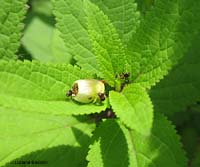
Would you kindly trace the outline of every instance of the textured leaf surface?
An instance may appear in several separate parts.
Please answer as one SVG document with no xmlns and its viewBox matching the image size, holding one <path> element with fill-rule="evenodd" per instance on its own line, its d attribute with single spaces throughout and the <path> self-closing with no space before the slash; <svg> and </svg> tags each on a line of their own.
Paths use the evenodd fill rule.
<svg viewBox="0 0 200 167">
<path fill-rule="evenodd" d="M 61 37 L 60 36 L 60 32 L 55 28 L 48 23 L 47 23 L 38 15 L 37 15 L 32 18 L 25 31 L 22 39 L 22 43 L 29 52 L 33 58 L 39 60 L 40 62 L 44 62 L 65 63 L 69 63 L 71 59 L 71 55 L 69 54 L 67 49 Z M 52 20 L 52 17 L 48 17 L 49 20 Z"/>
<path fill-rule="evenodd" d="M 196 102 L 200 97 L 200 54 L 199 45 L 200 39 L 199 35 L 198 35 L 195 41 L 194 41 L 190 50 L 186 55 L 182 61 L 172 70 L 168 76 L 167 76 L 158 84 L 151 90 L 150 94 L 152 98 L 155 108 L 156 111 L 163 112 L 168 115 L 170 115 L 176 112 L 182 111 L 186 109 L 186 107 Z M 164 108 L 165 110 L 162 109 Z"/>
<path fill-rule="evenodd" d="M 27 111 L 25 110 L 49 114 L 47 113 L 52 113 L 58 115 L 83 114 L 97 112 L 99 112 L 105 109 L 105 105 L 99 106 L 93 104 L 85 105 L 78 104 L 66 97 L 66 92 L 71 88 L 72 84 L 75 80 L 82 79 L 92 78 L 92 76 L 76 67 L 69 65 L 54 65 L 52 64 L 46 65 L 35 62 L 32 63 L 27 61 L 23 62 L 12 62 L 0 61 L 0 105 L 9 108 L 15 108 L 21 111 Z"/>
<path fill-rule="evenodd" d="M 11 165 L 9 162 L 17 158 L 17 160 L 29 161 L 33 160 L 38 161 L 47 161 L 48 166 L 54 166 L 56 165 L 62 167 L 66 166 L 66 164 L 71 166 L 78 167 L 81 163 L 84 167 L 86 164 L 85 157 L 87 153 L 91 132 L 95 125 L 86 121 L 87 119 L 83 117 L 77 118 L 70 116 L 57 116 L 49 114 L 41 114 L 27 110 L 24 112 L 20 110 L 16 110 L 15 108 L 5 108 L 1 106 L 0 109 L 0 132 L 1 130 L 0 139 L 0 166 L 8 163 L 6 166 L 10 167 Z M 22 166 L 22 164 L 17 165 L 13 164 L 12 166 Z M 38 164 L 33 165 L 37 166 Z"/>
<path fill-rule="evenodd" d="M 119 117 L 120 118 L 122 122 L 130 128 L 136 130 L 141 133 L 146 133 L 144 134 L 150 133 L 152 127 L 153 117 L 153 107 L 150 99 L 147 93 L 144 88 L 140 87 L 142 86 L 132 84 L 124 88 L 123 92 L 121 93 L 116 92 L 112 91 L 110 92 L 109 99 L 112 107 L 118 118 Z"/>
<path fill-rule="evenodd" d="M 56 25 L 58 29 L 61 33 L 61 37 L 62 37 L 69 52 L 72 56 L 75 56 L 75 58 L 78 62 L 76 63 L 82 67 L 94 73 L 94 72 L 98 72 L 98 69 L 96 63 L 96 59 L 94 54 L 92 50 L 92 47 L 90 39 L 87 30 L 87 25 L 86 16 L 84 11 L 83 4 L 82 0 L 72 0 L 74 1 L 68 0 L 52 0 L 52 1 L 54 5 L 54 13 L 56 17 L 57 25 Z"/>
<path fill-rule="evenodd" d="M 122 44 L 116 31 L 114 27 L 111 23 L 107 16 L 95 5 L 86 0 L 84 2 L 84 3 L 86 10 L 88 25 L 88 29 L 93 46 L 94 51 L 98 62 L 99 68 L 100 69 L 104 79 L 112 86 L 114 86 L 115 77 L 117 73 L 119 74 L 123 72 L 124 70 L 125 57 L 125 53 Z"/>
<path fill-rule="evenodd" d="M 156 0 L 154 7 L 150 12 L 146 12 L 144 19 L 142 19 L 141 23 L 129 46 L 130 48 L 128 55 L 129 55 L 129 64 L 131 64 L 130 70 L 132 75 L 131 77 L 134 82 L 138 82 L 146 87 L 150 87 L 163 78 L 164 75 L 166 75 L 171 67 L 176 64 L 179 59 L 184 56 L 190 45 L 192 40 L 197 34 L 199 30 L 200 26 L 198 18 L 200 14 L 200 1 L 174 0 Z"/>
<path fill-rule="evenodd" d="M 139 22 L 140 14 L 137 10 L 137 5 L 135 2 L 135 0 L 110 0 L 106 1 L 98 0 L 92 0 L 93 4 L 94 3 L 108 16 L 112 23 L 115 27 L 120 37 L 120 38 L 124 45 L 126 45 L 132 36 L 136 31 L 137 27 L 139 26 Z"/>
<path fill-rule="evenodd" d="M 107 120 L 107 121 L 101 123 L 99 127 L 95 130 L 94 134 L 93 139 L 94 140 L 92 145 L 90 145 L 90 150 L 88 154 L 87 158 L 88 162 L 89 160 L 88 167 L 109 167 L 113 166 L 118 167 L 127 167 L 128 165 L 128 148 L 125 137 L 122 130 L 119 125 L 115 121 L 111 120 Z"/>
<path fill-rule="evenodd" d="M 24 17 L 26 9 L 25 5 L 26 1 L 27 0 L 0 0 L 0 59 L 16 59 L 16 55 L 15 54 L 20 44 L 19 39 L 20 41 L 21 33 L 21 32 L 23 28 L 23 24 L 21 23 Z"/>
<path fill-rule="evenodd" d="M 144 16 L 146 12 L 147 11 L 151 9 L 151 8 L 154 4 L 155 0 L 136 0 L 138 4 L 138 8 L 141 12 L 142 15 L 140 16 Z"/>
<path fill-rule="evenodd" d="M 94 138 L 94 144 L 91 145 L 89 153 L 87 159 L 89 162 L 89 167 L 103 166 L 106 167 L 112 166 L 121 167 L 121 166 L 128 167 L 155 167 L 159 166 L 166 167 L 186 167 L 186 159 L 183 151 L 178 137 L 174 128 L 166 118 L 156 112 L 155 116 L 154 125 L 152 129 L 151 134 L 147 136 L 137 132 L 138 131 L 126 129 L 124 126 L 119 124 L 113 120 L 108 120 L 100 124 L 100 126 L 95 130 L 93 138 Z M 111 135 L 105 135 L 109 133 Z M 114 156 L 117 159 L 113 159 Z M 114 164 L 117 162 L 119 164 Z"/>
<path fill-rule="evenodd" d="M 124 130 L 125 135 L 129 146 L 130 160 L 130 166 L 133 167 L 137 166 L 150 167 L 148 166 L 155 167 L 159 166 L 166 167 L 186 167 L 187 165 L 185 154 L 183 150 L 182 151 L 182 146 L 179 140 L 179 135 L 178 137 L 174 128 L 171 124 L 164 116 L 159 114 L 160 113 L 155 113 L 154 123 L 152 128 L 151 135 L 147 136 L 144 136 L 135 131 L 132 131 L 125 129 Z M 133 156 L 130 155 L 135 155 Z"/>
</svg>

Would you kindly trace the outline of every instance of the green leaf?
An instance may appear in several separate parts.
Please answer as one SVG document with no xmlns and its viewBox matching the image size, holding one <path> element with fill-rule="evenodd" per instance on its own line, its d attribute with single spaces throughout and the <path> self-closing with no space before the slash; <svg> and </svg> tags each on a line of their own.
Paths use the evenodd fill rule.
<svg viewBox="0 0 200 167">
<path fill-rule="evenodd" d="M 26 5 L 26 0 L 20 0 L 22 1 L 16 0 L 0 0 L 0 46 L 0 59 L 15 59 L 17 58 L 15 54 L 17 51 L 19 47 L 20 43 L 19 41 L 21 36 L 21 32 L 23 28 L 22 20 L 24 19 L 26 8 L 25 3 Z"/>
<path fill-rule="evenodd" d="M 77 103 L 66 97 L 66 92 L 71 88 L 72 84 L 75 80 L 81 79 L 92 78 L 92 76 L 77 67 L 74 67 L 70 65 L 55 65 L 51 64 L 47 65 L 36 62 L 31 62 L 27 61 L 23 62 L 17 61 L 18 62 L 10 61 L 12 62 L 0 61 L 0 106 L 3 106 L 7 108 L 14 108 L 21 111 L 29 111 L 41 113 L 46 114 L 51 113 L 55 115 L 87 114 L 96 112 L 100 112 L 105 109 L 105 105 L 98 106 L 94 104 L 82 105 Z"/>
<path fill-rule="evenodd" d="M 200 14 L 200 1 L 174 0 L 156 0 L 154 6 L 151 11 L 147 12 L 144 18 L 141 22 L 140 27 L 136 30 L 138 30 L 131 41 L 129 46 L 128 59 L 131 66 L 131 79 L 135 82 L 140 83 L 144 86 L 149 88 L 165 76 L 171 68 L 175 65 L 180 58 L 182 58 L 187 51 L 192 41 L 197 34 L 199 30 L 200 26 L 198 18 Z"/>
<path fill-rule="evenodd" d="M 139 166 L 147 167 L 152 166 L 152 167 L 156 166 L 169 167 L 186 167 L 187 165 L 187 161 L 185 156 L 185 152 L 182 150 L 182 146 L 180 142 L 179 136 L 177 136 L 174 126 L 172 126 L 170 122 L 162 115 L 158 113 L 155 113 L 153 128 L 152 127 L 151 135 L 147 136 L 142 135 L 134 130 L 130 130 L 123 128 L 127 141 L 129 147 L 129 151 L 130 167 L 134 167 Z"/>
<path fill-rule="evenodd" d="M 0 95 L 0 106 L 4 106 L 6 108 L 11 108 L 22 111 L 26 112 L 27 110 L 31 112 L 36 112 L 45 114 L 49 114 L 50 113 L 54 115 L 81 115 L 85 114 L 98 113 L 106 109 L 106 104 L 103 103 L 102 105 L 88 104 L 81 104 L 74 102 L 76 101 L 68 100 L 63 100 L 61 101 L 56 99 L 54 100 L 40 100 L 23 98 L 12 96 L 1 94 Z"/>
<path fill-rule="evenodd" d="M 0 88 L 0 93 L 7 95 L 10 95 L 18 97 L 23 97 L 28 99 L 47 100 L 54 100 L 61 101 L 65 99 L 65 94 L 67 90 L 71 88 L 72 84 L 75 80 L 86 78 L 92 78 L 92 75 L 89 74 L 77 67 L 74 67 L 70 65 L 62 64 L 58 65 L 50 64 L 43 64 L 36 61 L 31 62 L 27 61 L 22 62 L 20 61 L 14 62 L 16 61 L 0 61 L 0 84 L 1 90 Z"/>
<path fill-rule="evenodd" d="M 107 16 L 95 5 L 86 0 L 84 2 L 84 3 L 87 16 L 89 34 L 91 39 L 99 68 L 100 69 L 104 79 L 112 86 L 114 86 L 115 82 L 115 78 L 116 74 L 120 74 L 120 73 L 124 72 L 125 57 L 125 53 L 122 44 L 116 31 L 114 27 L 111 23 Z"/>
<path fill-rule="evenodd" d="M 156 0 L 136 0 L 138 4 L 138 9 L 142 12 L 140 13 L 144 15 L 141 16 L 145 15 L 146 12 L 151 9 L 151 8 L 154 4 L 154 1 Z"/>
<path fill-rule="evenodd" d="M 122 42 L 123 42 L 124 46 L 127 45 L 127 44 L 132 37 L 132 36 L 136 31 L 136 30 L 139 25 L 140 20 L 140 14 L 138 10 L 137 12 L 137 2 L 136 4 L 135 0 L 122 0 L 124 1 L 118 0 L 111 0 L 107 1 L 97 0 L 92 0 L 92 2 L 96 4 L 109 18 L 112 23 L 116 29 L 119 35 Z"/>
<path fill-rule="evenodd" d="M 191 159 L 193 158 L 197 147 L 198 142 L 197 144 L 198 138 L 199 137 L 198 134 L 197 129 L 195 129 L 195 127 L 191 125 L 192 123 L 194 122 L 187 123 L 190 124 L 190 125 L 189 124 L 188 126 L 186 122 L 184 122 L 184 127 L 183 125 L 181 130 L 179 130 L 179 134 L 180 134 L 182 138 L 182 142 L 184 147 L 185 152 L 186 150 L 187 156 L 190 160 Z"/>
<path fill-rule="evenodd" d="M 56 26 L 61 33 L 61 37 L 62 37 L 69 52 L 77 61 L 78 65 L 94 73 L 98 73 L 98 69 L 96 63 L 96 59 L 94 54 L 92 50 L 92 47 L 90 39 L 87 30 L 87 25 L 86 16 L 84 12 L 83 4 L 82 0 L 52 0 L 54 7 L 54 15 L 56 16 L 56 20 L 57 22 Z"/>
<path fill-rule="evenodd" d="M 22 43 L 25 47 L 31 54 L 33 58 L 38 60 L 41 62 L 49 62 L 60 63 L 64 62 L 65 63 L 69 63 L 71 59 L 71 55 L 69 54 L 67 49 L 61 37 L 60 36 L 60 32 L 55 28 L 48 23 L 45 22 L 40 16 L 36 14 L 34 16 L 32 13 L 33 16 L 25 31 L 22 39 Z M 52 17 L 48 17 L 49 20 L 52 20 Z"/>
<path fill-rule="evenodd" d="M 154 125 L 152 129 L 151 134 L 147 135 L 143 135 L 134 130 L 127 129 L 122 125 L 113 120 L 108 120 L 101 123 L 99 127 L 95 130 L 93 138 L 95 142 L 90 146 L 90 150 L 87 159 L 89 163 L 88 167 L 95 167 L 102 166 L 107 167 L 114 166 L 119 167 L 123 166 L 136 167 L 170 167 L 187 167 L 186 158 L 182 149 L 181 144 L 174 128 L 168 120 L 163 116 L 157 113 L 155 115 Z"/>
<path fill-rule="evenodd" d="M 32 11 L 37 12 L 35 13 L 39 13 L 46 16 L 52 16 L 53 14 L 53 5 L 51 1 L 52 0 L 34 0 L 29 3 L 31 3 Z"/>
<path fill-rule="evenodd" d="M 199 45 L 200 39 L 199 34 L 192 44 L 191 48 L 179 64 L 171 71 L 169 75 L 165 77 L 162 81 L 153 88 L 150 93 L 156 111 L 162 112 L 168 115 L 172 115 L 174 112 L 178 112 L 183 111 L 190 105 L 196 103 L 196 102 L 199 98 L 200 90 L 200 54 Z"/>
<path fill-rule="evenodd" d="M 132 84 L 124 88 L 124 90 L 120 93 L 112 91 L 110 92 L 109 96 L 109 100 L 111 105 L 113 109 L 116 114 L 124 124 L 130 128 L 135 130 L 141 133 L 147 134 L 150 133 L 152 127 L 153 119 L 153 107 L 150 99 L 147 93 L 144 88 L 139 85 L 135 84 Z"/>
<path fill-rule="evenodd" d="M 102 122 L 99 127 L 97 127 L 94 133 L 92 146 L 91 144 L 90 146 L 90 150 L 88 154 L 87 158 L 88 162 L 89 160 L 88 167 L 123 167 L 121 166 L 126 167 L 128 166 L 128 149 L 125 137 L 124 136 L 123 132 L 119 125 L 115 122 L 117 121 L 109 120 L 105 120 L 107 121 Z"/>
<path fill-rule="evenodd" d="M 57 165 L 63 167 L 67 164 L 74 167 L 77 167 L 81 165 L 86 166 L 85 156 L 86 156 L 91 134 L 95 126 L 92 122 L 87 121 L 87 117 L 80 117 L 76 118 L 71 116 L 57 116 L 49 114 L 40 114 L 36 112 L 32 112 L 26 109 L 26 112 L 12 108 L 8 109 L 9 108 L 0 107 L 0 129 L 1 133 L 0 142 L 0 166 L 4 165 L 5 163 L 9 163 L 5 166 L 11 166 L 10 161 L 17 160 L 24 160 L 28 161 L 32 160 L 39 161 L 47 161 L 49 166 L 53 166 Z M 16 164 L 11 165 L 16 167 Z"/>
<path fill-rule="evenodd" d="M 200 165 L 200 146 L 198 146 L 196 153 L 195 151 L 195 156 L 191 163 L 191 167 L 199 167 Z"/>
</svg>

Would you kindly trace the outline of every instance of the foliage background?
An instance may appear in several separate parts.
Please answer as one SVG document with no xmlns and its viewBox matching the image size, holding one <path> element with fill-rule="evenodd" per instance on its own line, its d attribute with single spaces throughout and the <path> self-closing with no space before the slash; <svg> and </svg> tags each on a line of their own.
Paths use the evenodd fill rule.
<svg viewBox="0 0 200 167">
<path fill-rule="evenodd" d="M 55 19 L 52 12 L 52 5 L 49 0 L 33 0 L 28 2 L 31 7 L 28 12 L 27 17 L 25 21 L 25 29 L 21 47 L 19 51 L 19 55 L 23 55 L 27 59 L 37 59 L 43 62 L 60 62 L 64 61 L 72 63 L 76 62 L 68 55 L 62 39 L 60 39 L 58 30 L 55 27 Z M 189 159 L 190 166 L 196 167 L 200 166 L 200 101 L 192 105 L 189 103 L 187 108 L 183 108 L 178 105 L 178 101 L 181 96 L 184 96 L 184 93 L 183 94 L 175 96 L 173 102 L 165 103 L 160 106 L 159 101 L 163 97 L 156 97 L 159 98 L 158 103 L 158 107 L 162 108 L 165 107 L 167 112 L 169 108 L 171 109 L 177 105 L 177 112 L 173 115 L 166 113 L 170 119 L 176 127 L 177 131 L 181 136 L 181 141 L 183 142 L 183 146 Z M 198 54 L 200 58 L 199 45 L 200 47 L 200 35 L 193 44 L 195 49 L 194 49 L 188 54 L 188 58 L 186 57 L 186 61 L 191 61 L 195 62 L 195 56 L 191 55 Z M 138 0 L 139 8 L 144 15 L 146 11 L 150 10 L 153 4 L 153 0 Z M 169 83 L 167 83 L 168 77 L 159 83 L 160 89 Z M 156 92 L 159 92 L 159 90 L 152 90 L 152 97 L 156 96 Z M 197 69 L 193 69 L 193 73 L 188 74 L 188 75 L 195 75 Z M 198 91 L 194 90 L 199 98 L 200 85 Z M 183 74 L 187 75 L 187 71 L 183 70 Z M 174 78 L 178 79 L 180 78 L 176 78 L 178 74 L 174 74 Z M 200 67 L 200 63 L 196 65 Z M 199 76 L 200 78 L 200 72 L 198 72 Z M 168 76 L 173 78 L 173 76 Z M 200 84 L 199 82 L 196 84 Z M 40 40 L 37 39 L 40 38 Z M 178 81 L 176 83 L 177 85 Z"/>
<path fill-rule="evenodd" d="M 195 90 L 192 86 L 190 91 L 185 91 L 184 85 L 182 85 L 183 81 L 180 72 L 181 68 L 182 73 L 188 77 L 195 75 L 200 78 L 200 74 L 198 71 L 200 64 L 199 58 L 195 55 L 200 55 L 200 52 L 198 48 L 200 44 L 200 34 L 192 44 L 193 48 L 187 54 L 178 66 L 176 66 L 166 78 L 160 82 L 156 88 L 151 90 L 150 94 L 154 102 L 156 110 L 166 109 L 166 113 L 164 112 L 173 123 L 181 137 L 181 139 L 184 148 L 189 159 L 189 166 L 194 167 L 200 166 L 200 98 L 198 101 L 200 90 L 199 81 L 191 81 L 197 85 Z M 32 60 L 36 59 L 44 63 L 54 62 L 68 62 L 74 64 L 76 60 L 72 58 L 64 44 L 64 41 L 59 37 L 60 33 L 55 26 L 56 21 L 53 15 L 52 6 L 51 2 L 48 0 L 31 0 L 28 2 L 30 7 L 28 10 L 27 15 L 24 21 L 25 26 L 19 52 L 18 50 L 19 59 L 23 60 L 25 59 Z M 80 152 L 86 149 L 82 149 L 88 145 L 87 140 L 90 136 L 90 130 L 86 131 L 86 134 L 81 134 L 78 126 L 77 129 L 72 129 L 77 136 L 83 135 L 84 141 L 78 141 L 78 144 L 74 146 L 75 152 Z M 153 1 L 151 0 L 138 0 L 139 8 L 143 15 L 152 7 Z M 62 151 L 64 146 L 57 146 L 49 150 L 47 156 L 53 157 L 53 153 L 56 149 L 62 156 Z M 162 95 L 164 94 L 169 96 L 174 100 L 169 101 L 165 101 L 166 96 Z M 190 68 L 190 64 L 193 64 L 197 63 L 195 68 L 193 65 L 190 72 L 184 69 Z M 183 89 L 180 95 L 176 91 L 176 86 Z M 181 97 L 189 97 L 183 104 Z M 170 84 L 173 89 L 170 90 L 165 86 Z M 34 153 L 26 156 L 34 157 L 38 153 Z M 194 96 L 191 96 L 187 93 L 192 91 Z M 76 123 L 76 120 L 72 120 L 69 118 L 72 122 Z M 195 100 L 195 103 L 191 104 L 190 102 Z M 89 129 L 87 125 L 86 123 L 85 129 Z M 172 80 L 176 80 L 175 83 L 171 82 Z M 59 121 L 60 117 L 58 117 L 56 121 Z M 184 107 L 186 103 L 188 107 Z M 70 166 L 74 166 L 73 162 Z M 167 111 L 173 112 L 171 114 Z"/>
</svg>

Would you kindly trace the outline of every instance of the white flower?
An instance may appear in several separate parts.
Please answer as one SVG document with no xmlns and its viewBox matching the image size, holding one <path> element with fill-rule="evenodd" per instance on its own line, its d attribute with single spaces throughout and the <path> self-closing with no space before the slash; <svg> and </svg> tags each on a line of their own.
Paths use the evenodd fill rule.
<svg viewBox="0 0 200 167">
<path fill-rule="evenodd" d="M 85 79 L 81 80 L 78 80 L 74 82 L 72 88 L 71 93 L 72 98 L 77 101 L 82 103 L 99 102 L 105 99 L 105 87 L 103 82 L 98 80 L 92 79 Z"/>
</svg>

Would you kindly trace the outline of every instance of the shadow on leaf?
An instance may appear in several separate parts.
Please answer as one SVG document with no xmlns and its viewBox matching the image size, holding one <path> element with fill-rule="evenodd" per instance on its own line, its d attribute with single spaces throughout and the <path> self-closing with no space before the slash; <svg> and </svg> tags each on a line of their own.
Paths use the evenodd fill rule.
<svg viewBox="0 0 200 167">
<path fill-rule="evenodd" d="M 94 142 L 89 153 L 88 157 L 87 157 L 90 162 L 89 166 L 95 166 L 91 164 L 99 164 L 103 164 L 99 166 L 110 167 L 128 167 L 128 160 L 129 162 L 128 153 L 128 146 L 126 140 L 126 139 L 122 130 L 118 123 L 115 121 L 110 119 L 105 121 L 101 123 L 94 133 L 94 138 L 93 142 Z M 91 153 L 95 152 L 96 155 L 95 155 Z M 97 155 L 98 153 L 101 155 Z M 100 149 L 98 150 L 95 149 Z M 100 161 L 98 162 L 95 161 Z"/>
<path fill-rule="evenodd" d="M 49 148 L 36 151 L 29 154 L 27 154 L 16 159 L 8 163 L 4 166 L 2 167 L 22 167 L 20 166 L 27 167 L 33 166 L 37 167 L 39 166 L 46 167 L 56 167 L 54 166 L 65 167 L 67 166 L 72 167 L 85 167 L 87 166 L 87 162 L 85 159 L 86 156 L 88 151 L 88 148 L 90 137 L 78 129 L 77 128 L 73 128 L 72 130 L 76 139 L 74 142 L 73 146 L 69 145 L 61 145 L 54 147 Z"/>
</svg>

